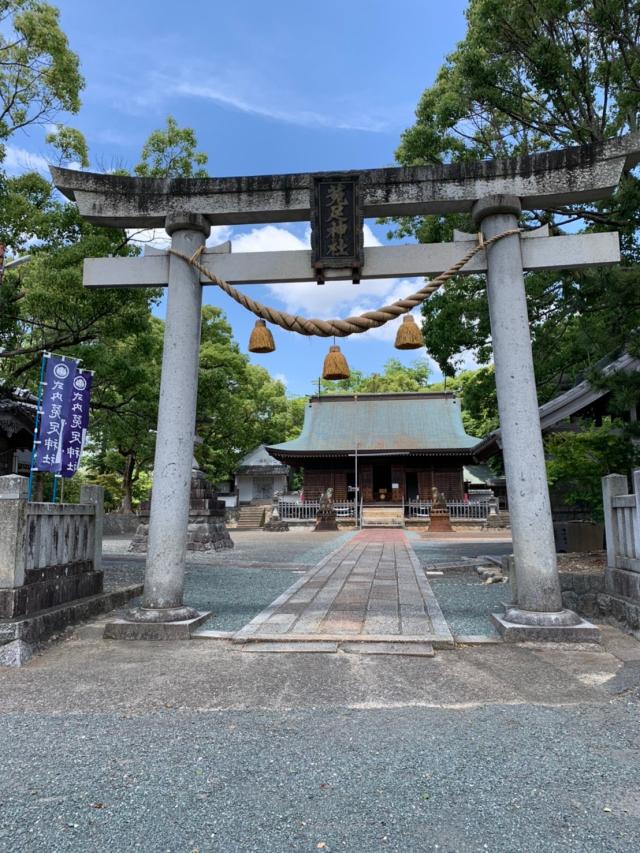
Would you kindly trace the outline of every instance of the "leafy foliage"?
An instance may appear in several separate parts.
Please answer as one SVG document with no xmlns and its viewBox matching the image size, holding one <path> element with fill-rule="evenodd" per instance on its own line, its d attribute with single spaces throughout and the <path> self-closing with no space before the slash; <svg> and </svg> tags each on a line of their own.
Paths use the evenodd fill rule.
<svg viewBox="0 0 640 853">
<path fill-rule="evenodd" d="M 627 473 L 640 464 L 640 451 L 630 437 L 627 427 L 620 422 L 608 421 L 599 426 L 584 424 L 580 432 L 557 432 L 545 437 L 548 479 L 551 485 L 561 482 L 566 490 L 567 503 L 581 504 L 590 511 L 595 518 L 602 519 L 602 502 L 601 477 L 611 473 Z"/>
<path fill-rule="evenodd" d="M 520 155 L 576 144 L 594 143 L 638 129 L 640 110 L 640 3 L 619 0 L 469 0 L 466 36 L 446 59 L 433 85 L 425 90 L 418 105 L 415 124 L 404 132 L 396 156 L 403 165 L 427 165 Z M 541 404 L 587 376 L 594 385 L 603 380 L 599 370 L 607 359 L 624 351 L 639 354 L 640 300 L 637 287 L 640 213 L 640 180 L 632 173 L 625 175 L 614 196 L 601 202 L 557 207 L 522 214 L 522 227 L 549 224 L 551 232 L 616 230 L 620 233 L 624 264 L 614 268 L 528 273 L 525 277 L 538 396 Z M 488 308 L 483 276 L 457 277 L 423 304 L 423 332 L 428 349 L 447 378 L 447 388 L 460 388 L 466 429 L 479 436 L 498 425 Z M 570 484 L 568 497 L 597 508 L 600 503 L 600 477 L 611 470 L 628 470 L 635 452 L 628 433 L 610 425 L 591 427 L 586 422 L 584 434 L 561 433 L 547 437 L 550 481 L 566 480 Z M 396 221 L 393 234 L 424 242 L 451 241 L 453 229 L 474 230 L 469 216 L 459 215 L 408 217 Z M 625 375 L 613 380 L 612 411 L 622 410 L 638 400 L 640 388 L 636 377 Z M 482 367 L 478 372 L 456 374 L 471 354 Z"/>
<path fill-rule="evenodd" d="M 209 158 L 204 152 L 197 152 L 197 142 L 194 130 L 190 128 L 180 128 L 174 118 L 169 115 L 165 129 L 157 129 L 151 133 L 142 150 L 141 160 L 135 168 L 135 173 L 142 177 L 207 177 L 208 173 L 204 168 Z"/>
<path fill-rule="evenodd" d="M 69 48 L 67 37 L 59 26 L 59 11 L 47 3 L 36 0 L 0 0 L 0 140 L 5 140 L 17 130 L 32 124 L 50 122 L 61 110 L 77 114 L 80 107 L 80 92 L 85 83 L 80 73 L 78 56 Z"/>
<path fill-rule="evenodd" d="M 429 389 L 433 391 L 444 390 L 456 392 L 461 399 L 461 406 L 463 422 L 466 432 L 471 435 L 481 438 L 499 426 L 494 370 L 492 366 L 478 369 L 464 371 L 452 378 L 448 378 L 442 382 L 431 385 Z"/>
<path fill-rule="evenodd" d="M 273 443 L 286 440 L 297 432 L 302 425 L 303 403 L 288 400 L 284 386 L 280 381 L 272 379 L 266 369 L 251 364 L 232 337 L 232 330 L 219 308 L 204 306 L 203 311 L 198 400 L 197 430 L 204 442 L 195 450 L 202 468 L 213 481 L 232 475 L 237 461 L 250 450 L 262 443 Z"/>
</svg>

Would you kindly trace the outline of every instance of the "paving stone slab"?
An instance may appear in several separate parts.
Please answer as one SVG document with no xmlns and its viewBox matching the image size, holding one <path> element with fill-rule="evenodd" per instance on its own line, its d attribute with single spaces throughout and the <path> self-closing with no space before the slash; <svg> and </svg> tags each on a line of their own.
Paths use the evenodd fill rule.
<svg viewBox="0 0 640 853">
<path fill-rule="evenodd" d="M 369 643 L 355 642 L 341 643 L 339 647 L 342 652 L 353 654 L 394 655 L 410 656 L 431 657 L 435 657 L 435 652 L 431 643 L 426 642 L 414 643 L 416 642 L 402 643 L 388 641 L 390 642 L 373 642 Z"/>
<path fill-rule="evenodd" d="M 257 643 L 251 642 L 244 644 L 239 651 L 251 653 L 336 653 L 338 650 L 338 642 L 310 641 L 306 642 L 263 642 Z"/>
</svg>

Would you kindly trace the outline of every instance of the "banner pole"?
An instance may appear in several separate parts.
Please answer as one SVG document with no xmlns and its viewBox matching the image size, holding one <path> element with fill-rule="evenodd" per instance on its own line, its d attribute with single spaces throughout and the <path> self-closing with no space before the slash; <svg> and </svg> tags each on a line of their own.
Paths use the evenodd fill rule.
<svg viewBox="0 0 640 853">
<path fill-rule="evenodd" d="M 32 500 L 33 485 L 34 465 L 37 450 L 36 445 L 40 422 L 40 411 L 42 403 L 42 398 L 43 392 L 46 360 L 50 354 L 43 352 L 42 358 L 39 384 L 38 391 L 36 415 L 34 427 L 30 470 L 28 488 L 28 501 Z"/>
<path fill-rule="evenodd" d="M 56 503 L 57 495 L 58 475 L 54 473 L 52 497 L 51 501 L 52 503 Z"/>
</svg>

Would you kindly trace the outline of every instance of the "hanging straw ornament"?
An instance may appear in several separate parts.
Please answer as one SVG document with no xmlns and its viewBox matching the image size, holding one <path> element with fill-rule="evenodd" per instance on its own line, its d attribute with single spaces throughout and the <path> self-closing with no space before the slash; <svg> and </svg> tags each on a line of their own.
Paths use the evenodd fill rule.
<svg viewBox="0 0 640 853">
<path fill-rule="evenodd" d="M 250 352 L 259 353 L 269 353 L 275 351 L 276 348 L 272 334 L 265 321 L 258 318 L 251 333 L 248 348 Z"/>
<path fill-rule="evenodd" d="M 410 314 L 403 316 L 403 322 L 398 328 L 394 344 L 395 348 L 402 350 L 418 349 L 424 347 L 424 340 L 421 331 L 416 323 L 414 317 Z"/>
<path fill-rule="evenodd" d="M 340 352 L 340 347 L 336 345 L 332 345 L 324 360 L 322 376 L 324 380 L 337 380 L 348 379 L 350 375 L 350 371 L 345 356 Z"/>
</svg>

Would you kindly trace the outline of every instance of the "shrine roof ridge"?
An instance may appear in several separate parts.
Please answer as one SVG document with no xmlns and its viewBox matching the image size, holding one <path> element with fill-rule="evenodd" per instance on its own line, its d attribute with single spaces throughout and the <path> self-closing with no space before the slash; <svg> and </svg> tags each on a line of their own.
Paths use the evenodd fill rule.
<svg viewBox="0 0 640 853">
<path fill-rule="evenodd" d="M 457 394 L 453 391 L 426 391 L 377 392 L 329 393 L 316 394 L 309 397 L 309 402 L 332 402 L 377 401 L 382 399 L 403 400 L 448 399 L 457 399 Z"/>
<path fill-rule="evenodd" d="M 325 176 L 359 177 L 365 217 L 457 212 L 468 212 L 478 198 L 502 194 L 520 197 L 524 209 L 603 198 L 613 192 L 623 172 L 640 162 L 640 133 L 632 133 L 600 143 L 569 147 L 514 157 L 422 166 L 402 166 L 376 169 L 213 178 L 150 178 L 93 173 L 50 166 L 55 185 L 68 198 L 77 202 L 82 215 L 92 222 L 121 227 L 162 227 L 168 214 L 188 212 L 205 216 L 211 224 L 247 224 L 309 220 L 310 214 L 310 192 L 315 178 Z"/>
</svg>

